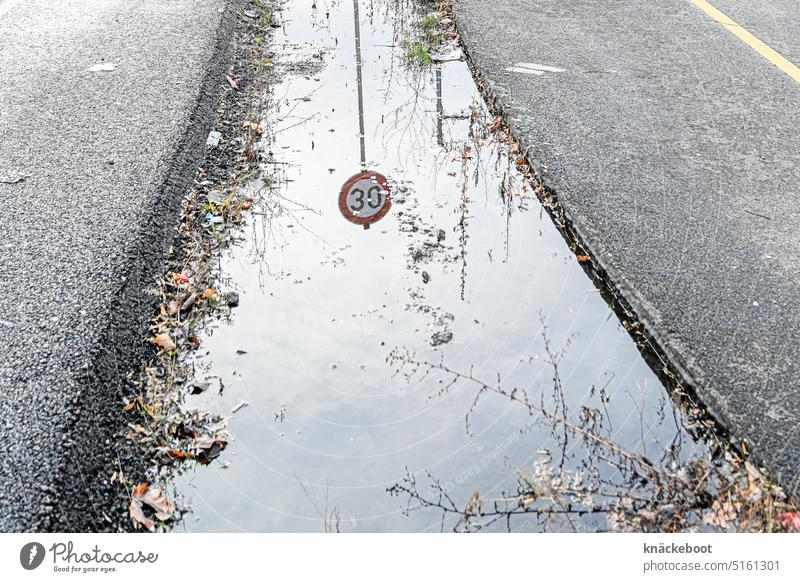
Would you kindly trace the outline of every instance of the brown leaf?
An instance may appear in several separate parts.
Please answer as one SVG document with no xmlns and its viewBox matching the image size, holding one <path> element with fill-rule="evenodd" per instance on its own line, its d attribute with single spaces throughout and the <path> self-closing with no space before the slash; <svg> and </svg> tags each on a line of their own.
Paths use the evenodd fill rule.
<svg viewBox="0 0 800 582">
<path fill-rule="evenodd" d="M 226 446 L 226 441 L 222 438 L 218 436 L 204 439 L 197 439 L 194 444 L 197 451 L 196 458 L 202 463 L 207 464 L 219 456 Z"/>
<path fill-rule="evenodd" d="M 163 333 L 155 336 L 153 343 L 168 352 L 177 348 L 176 344 L 172 338 L 167 333 Z"/>
<path fill-rule="evenodd" d="M 144 514 L 143 508 L 145 504 L 155 512 L 155 517 L 161 521 L 166 521 L 171 520 L 174 512 L 174 507 L 172 503 L 163 496 L 163 487 L 149 488 L 148 482 L 144 482 L 137 485 L 132 491 L 132 499 L 129 508 L 129 514 L 133 522 L 138 525 L 141 525 L 148 529 L 152 529 L 153 525 L 153 521 Z"/>
<path fill-rule="evenodd" d="M 155 517 L 161 521 L 166 521 L 171 520 L 174 512 L 174 506 L 163 494 L 163 488 L 159 486 L 155 488 L 147 490 L 140 498 L 143 503 L 147 505 L 155 511 Z"/>
<path fill-rule="evenodd" d="M 589 261 L 589 256 L 585 254 L 578 254 L 576 257 L 578 261 L 582 262 L 586 262 Z"/>
<path fill-rule="evenodd" d="M 139 497 L 147 490 L 149 486 L 149 482 L 142 482 L 135 486 L 132 491 L 132 497 Z"/>
<path fill-rule="evenodd" d="M 202 296 L 203 299 L 207 299 L 212 298 L 216 296 L 216 291 L 212 288 L 208 288 L 203 291 Z"/>
<path fill-rule="evenodd" d="M 142 526 L 146 529 L 150 530 L 154 527 L 153 521 L 144 515 L 142 504 L 140 500 L 136 498 L 133 498 L 129 506 L 129 515 L 132 521 L 137 527 Z"/>
</svg>

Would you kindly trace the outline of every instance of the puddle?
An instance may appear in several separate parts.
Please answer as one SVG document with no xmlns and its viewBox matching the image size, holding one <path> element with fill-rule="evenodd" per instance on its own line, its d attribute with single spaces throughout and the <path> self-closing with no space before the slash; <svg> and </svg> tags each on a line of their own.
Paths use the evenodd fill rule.
<svg viewBox="0 0 800 582">
<path fill-rule="evenodd" d="M 573 467 L 586 466 L 586 448 L 507 398 L 478 391 L 435 367 L 440 364 L 491 383 L 526 390 L 531 400 L 603 423 L 603 433 L 627 449 L 663 463 L 709 453 L 690 433 L 683 418 L 528 187 L 506 145 L 493 138 L 490 118 L 466 65 L 450 48 L 445 62 L 413 67 L 404 61 L 403 33 L 420 15 L 412 2 L 358 1 L 363 112 L 360 116 L 353 2 L 289 2 L 277 13 L 282 24 L 272 39 L 279 82 L 274 88 L 266 138 L 277 179 L 242 231 L 245 239 L 225 253 L 220 269 L 241 297 L 231 321 L 209 329 L 201 339 L 206 352 L 196 363 L 199 375 L 217 376 L 225 388 L 187 397 L 187 405 L 229 416 L 230 445 L 212 465 L 187 469 L 173 485 L 190 509 L 179 527 L 189 531 L 437 531 L 454 527 L 453 519 L 391 487 L 413 479 L 420 488 L 436 482 L 460 505 L 468 504 L 477 490 L 487 500 L 518 491 L 517 473 L 532 470 L 546 448 Z M 372 199 L 351 191 L 344 204 L 353 211 L 369 206 L 370 229 L 350 220 L 340 205 L 340 189 L 363 169 L 382 174 L 388 181 Z M 521 531 L 544 529 L 537 516 L 518 516 L 511 529 Z M 484 527 L 504 531 L 510 524 L 500 519 Z M 601 518 L 588 517 L 583 527 L 603 527 Z M 563 390 L 554 390 L 554 361 Z M 378 181 L 367 177 L 360 194 Z M 383 207 L 389 189 L 392 206 Z"/>
</svg>

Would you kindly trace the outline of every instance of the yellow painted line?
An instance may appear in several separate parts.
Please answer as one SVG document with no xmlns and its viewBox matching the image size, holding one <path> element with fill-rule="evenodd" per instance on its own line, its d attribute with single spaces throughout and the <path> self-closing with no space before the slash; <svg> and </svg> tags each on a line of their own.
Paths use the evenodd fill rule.
<svg viewBox="0 0 800 582">
<path fill-rule="evenodd" d="M 777 67 L 797 82 L 800 83 L 800 68 L 784 57 L 748 31 L 725 14 L 713 6 L 705 0 L 691 0 L 692 3 L 732 33 Z"/>
</svg>

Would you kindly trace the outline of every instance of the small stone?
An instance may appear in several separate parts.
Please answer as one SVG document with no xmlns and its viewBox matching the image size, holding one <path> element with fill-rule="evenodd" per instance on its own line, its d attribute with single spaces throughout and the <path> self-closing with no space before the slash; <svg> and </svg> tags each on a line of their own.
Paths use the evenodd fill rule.
<svg viewBox="0 0 800 582">
<path fill-rule="evenodd" d="M 224 296 L 226 303 L 231 307 L 235 307 L 239 305 L 239 294 L 234 291 L 228 291 Z"/>
</svg>

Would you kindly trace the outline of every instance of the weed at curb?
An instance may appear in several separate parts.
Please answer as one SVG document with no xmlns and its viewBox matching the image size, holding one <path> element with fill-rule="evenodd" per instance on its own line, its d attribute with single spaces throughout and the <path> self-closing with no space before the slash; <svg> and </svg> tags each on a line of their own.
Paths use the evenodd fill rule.
<svg viewBox="0 0 800 582">
<path fill-rule="evenodd" d="M 449 16 L 449 2 L 441 2 L 433 5 L 423 2 L 430 10 L 419 17 L 404 30 L 402 41 L 404 61 L 410 67 L 426 68 L 436 62 L 438 52 L 448 43 L 458 41 L 458 36 L 453 27 L 452 20 Z"/>
</svg>

